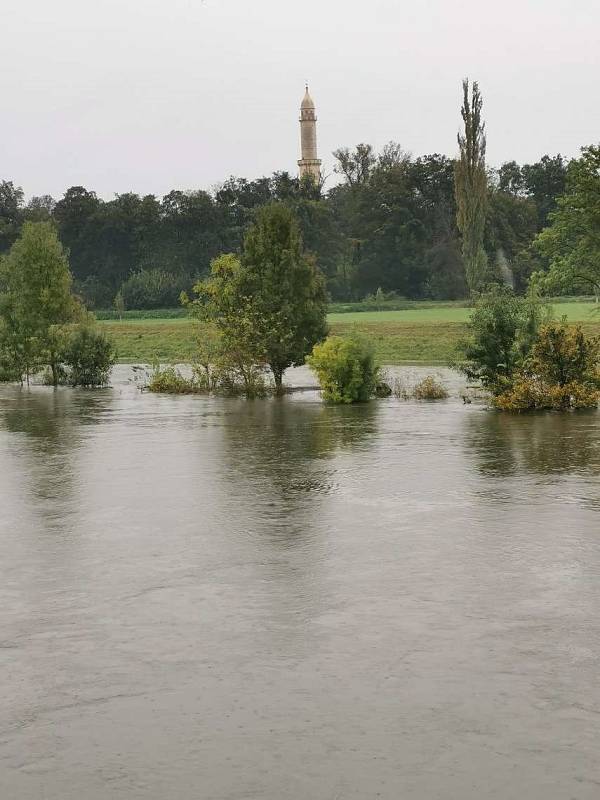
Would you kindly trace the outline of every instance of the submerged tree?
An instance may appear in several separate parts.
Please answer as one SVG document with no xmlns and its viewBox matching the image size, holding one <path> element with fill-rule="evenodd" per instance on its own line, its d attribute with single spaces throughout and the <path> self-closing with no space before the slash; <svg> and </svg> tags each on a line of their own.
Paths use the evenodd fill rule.
<svg viewBox="0 0 600 800">
<path fill-rule="evenodd" d="M 486 281 L 487 267 L 487 256 L 484 247 L 484 236 L 487 202 L 487 178 L 485 161 L 486 147 L 485 124 L 482 120 L 481 114 L 483 102 L 478 83 L 474 81 L 469 97 L 469 82 L 467 78 L 463 82 L 463 104 L 461 112 L 464 123 L 464 133 L 459 133 L 458 140 L 460 155 L 455 167 L 455 186 L 457 206 L 457 223 L 462 236 L 462 250 L 468 287 L 473 291 L 480 290 Z"/>
<path fill-rule="evenodd" d="M 272 203 L 260 208 L 254 225 L 247 234 L 241 259 L 231 253 L 213 260 L 210 278 L 197 284 L 194 288 L 198 298 L 193 305 L 201 319 L 214 325 L 220 333 L 220 344 L 224 359 L 232 359 L 246 381 L 246 371 L 265 364 L 272 372 L 276 391 L 281 392 L 283 375 L 289 366 L 302 364 L 314 345 L 327 335 L 327 300 L 324 279 L 311 257 L 303 251 L 298 224 L 292 211 L 284 204 Z"/>
<path fill-rule="evenodd" d="M 548 316 L 548 310 L 533 291 L 525 298 L 517 297 L 509 286 L 495 285 L 479 297 L 468 324 L 469 337 L 461 346 L 465 360 L 459 366 L 470 380 L 476 381 L 494 394 L 499 394 L 510 385 L 513 375 L 524 363 L 536 339 L 540 326 Z"/>
<path fill-rule="evenodd" d="M 54 226 L 49 222 L 26 222 L 23 227 L 21 235 L 3 260 L 0 275 L 0 316 L 2 320 L 2 357 L 16 374 L 27 377 L 42 364 L 50 365 L 54 385 L 58 384 L 61 356 L 65 343 L 65 325 L 76 320 L 82 310 L 71 292 L 72 279 L 67 257 L 58 239 Z"/>
<path fill-rule="evenodd" d="M 256 221 L 245 238 L 242 260 L 242 288 L 244 295 L 250 299 L 256 326 L 255 335 L 273 375 L 277 392 L 281 391 L 283 374 L 288 367 L 302 365 L 315 344 L 324 339 L 327 333 L 327 298 L 324 278 L 316 266 L 314 259 L 304 252 L 298 223 L 292 211 L 282 203 L 272 203 L 262 208 L 257 215 Z"/>
</svg>

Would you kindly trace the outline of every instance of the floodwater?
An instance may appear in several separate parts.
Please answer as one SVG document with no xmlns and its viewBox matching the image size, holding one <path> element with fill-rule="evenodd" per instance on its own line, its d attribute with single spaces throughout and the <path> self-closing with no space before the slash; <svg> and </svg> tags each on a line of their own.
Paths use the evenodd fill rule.
<svg viewBox="0 0 600 800">
<path fill-rule="evenodd" d="M 0 799 L 5 800 L 364 800 L 483 800 L 596 800 L 600 795 L 600 413 L 503 416 L 454 399 L 435 404 L 387 400 L 350 408 L 324 408 L 315 392 L 259 401 L 153 396 L 137 391 L 120 368 L 113 389 L 93 392 L 0 386 Z"/>
</svg>

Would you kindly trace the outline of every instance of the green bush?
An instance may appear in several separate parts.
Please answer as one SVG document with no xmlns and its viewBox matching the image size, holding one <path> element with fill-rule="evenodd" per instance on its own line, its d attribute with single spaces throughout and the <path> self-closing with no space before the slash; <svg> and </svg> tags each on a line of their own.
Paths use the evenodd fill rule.
<svg viewBox="0 0 600 800">
<path fill-rule="evenodd" d="M 373 396 L 378 380 L 379 368 L 375 361 L 374 348 L 369 340 L 357 334 L 353 334 L 344 337 L 338 336 L 331 336 L 324 342 L 315 346 L 312 353 L 307 359 L 307 363 L 316 374 L 322 387 L 324 399 L 328 402 L 339 404 L 347 404 L 367 401 Z"/>
<path fill-rule="evenodd" d="M 497 395 L 510 386 L 513 374 L 521 367 L 530 351 L 540 326 L 547 311 L 534 294 L 525 298 L 517 297 L 509 287 L 496 285 L 479 297 L 469 322 L 470 338 L 461 344 L 465 359 L 459 366 L 469 379 L 478 381 L 486 389 Z"/>
<path fill-rule="evenodd" d="M 77 328 L 71 335 L 65 350 L 63 360 L 67 370 L 67 382 L 73 386 L 92 387 L 103 386 L 108 383 L 111 370 L 116 360 L 116 356 L 112 342 L 103 332 L 90 325 L 84 325 Z"/>
</svg>

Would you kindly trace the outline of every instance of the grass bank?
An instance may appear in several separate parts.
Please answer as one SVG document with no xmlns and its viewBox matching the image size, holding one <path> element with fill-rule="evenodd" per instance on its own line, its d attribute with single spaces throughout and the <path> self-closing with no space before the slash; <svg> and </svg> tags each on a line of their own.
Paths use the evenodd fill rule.
<svg viewBox="0 0 600 800">
<path fill-rule="evenodd" d="M 390 311 L 364 311 L 329 314 L 329 322 L 333 333 L 344 333 L 356 327 L 374 340 L 379 359 L 385 364 L 447 364 L 453 359 L 457 344 L 466 332 L 466 326 L 471 310 L 464 306 L 441 304 L 437 306 L 428 304 L 419 307 Z M 186 317 L 169 318 L 132 318 L 121 320 L 105 320 L 100 323 L 115 337 L 120 362 L 150 362 L 157 359 L 164 363 L 186 362 L 192 358 L 195 350 L 195 325 Z M 562 302 L 555 305 L 555 317 L 567 316 L 569 322 L 580 322 L 588 334 L 600 335 L 600 314 L 592 303 Z"/>
</svg>

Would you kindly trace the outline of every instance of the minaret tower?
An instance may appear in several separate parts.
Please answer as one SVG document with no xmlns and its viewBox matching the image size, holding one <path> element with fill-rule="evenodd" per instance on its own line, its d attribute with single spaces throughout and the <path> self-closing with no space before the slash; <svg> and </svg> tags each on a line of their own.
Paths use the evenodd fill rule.
<svg viewBox="0 0 600 800">
<path fill-rule="evenodd" d="M 301 137 L 301 159 L 298 161 L 300 180 L 306 176 L 310 176 L 316 183 L 320 183 L 321 177 L 321 160 L 318 159 L 317 150 L 317 136 L 316 125 L 317 119 L 316 115 L 315 104 L 309 93 L 308 84 L 301 105 L 300 117 Z"/>
</svg>

